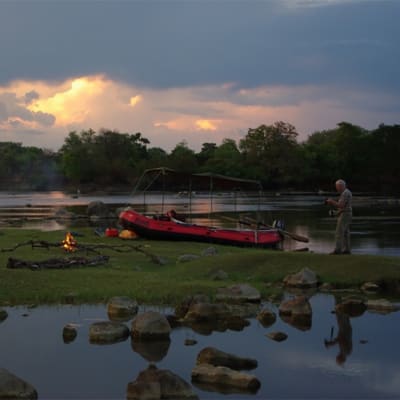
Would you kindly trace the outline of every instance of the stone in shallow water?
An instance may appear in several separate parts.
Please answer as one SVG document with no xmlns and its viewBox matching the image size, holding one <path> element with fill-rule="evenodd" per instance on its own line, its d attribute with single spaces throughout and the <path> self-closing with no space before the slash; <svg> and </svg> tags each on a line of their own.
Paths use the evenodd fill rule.
<svg viewBox="0 0 400 400">
<path fill-rule="evenodd" d="M 160 313 L 155 311 L 148 311 L 137 315 L 135 319 L 132 321 L 131 330 L 132 337 L 136 339 L 145 340 L 152 340 L 169 339 L 171 330 L 171 327 L 166 317 Z"/>
<path fill-rule="evenodd" d="M 215 390 L 219 391 L 220 387 L 229 387 L 245 391 L 257 391 L 261 385 L 260 382 L 256 376 L 233 370 L 229 368 L 221 366 L 215 366 L 208 364 L 199 364 L 194 367 L 191 374 L 192 382 L 201 383 L 211 385 L 210 388 L 215 385 Z"/>
<path fill-rule="evenodd" d="M 2 309 L 0 309 L 0 322 L 4 321 L 8 316 L 8 314 L 6 310 Z"/>
<path fill-rule="evenodd" d="M 73 324 L 68 324 L 64 326 L 63 331 L 63 339 L 64 343 L 70 343 L 74 341 L 77 335 L 77 333 L 76 326 Z"/>
<path fill-rule="evenodd" d="M 102 321 L 91 324 L 89 331 L 89 339 L 91 343 L 104 344 L 109 344 L 119 342 L 127 339 L 129 335 L 129 328 L 122 323 L 111 321 Z"/>
<path fill-rule="evenodd" d="M 108 315 L 111 320 L 119 321 L 128 320 L 132 318 L 137 314 L 138 310 L 138 305 L 136 300 L 130 298 L 125 296 L 121 296 L 117 297 L 114 297 L 110 299 L 107 305 L 107 311 Z"/>
<path fill-rule="evenodd" d="M 263 308 L 258 314 L 256 318 L 264 327 L 269 327 L 275 323 L 276 319 L 276 315 L 273 311 L 268 308 Z"/>
<path fill-rule="evenodd" d="M 397 311 L 399 310 L 399 307 L 392 303 L 386 299 L 378 299 L 374 300 L 368 300 L 366 305 L 368 310 L 369 311 L 378 313 L 385 314 Z"/>
<path fill-rule="evenodd" d="M 308 316 L 312 316 L 312 309 L 310 304 L 308 300 L 305 296 L 298 296 L 294 298 L 283 302 L 279 305 L 279 315 L 289 315 Z"/>
<path fill-rule="evenodd" d="M 279 307 L 279 313 L 280 317 L 283 321 L 296 328 L 300 330 L 305 331 L 311 329 L 312 323 L 312 309 L 310 304 L 308 300 L 305 296 L 298 296 L 290 300 L 287 300 L 281 303 Z"/>
<path fill-rule="evenodd" d="M 273 340 L 280 342 L 286 340 L 288 336 L 286 333 L 282 332 L 269 332 L 271 333 L 267 333 L 266 336 Z"/>
<path fill-rule="evenodd" d="M 127 387 L 127 400 L 150 400 L 167 399 L 194 400 L 199 398 L 194 392 L 190 384 L 174 373 L 168 370 L 159 369 L 155 366 L 150 364 L 148 368 L 140 372 L 135 381 L 129 383 Z"/>
<path fill-rule="evenodd" d="M 192 304 L 199 303 L 209 303 L 210 301 L 209 296 L 208 296 L 201 294 L 197 294 L 195 295 L 186 297 L 184 300 L 175 307 L 174 313 L 177 318 L 184 318 L 189 309 Z"/>
<path fill-rule="evenodd" d="M 368 293 L 375 293 L 379 291 L 380 290 L 380 286 L 377 284 L 373 282 L 366 282 L 361 286 L 361 290 Z"/>
<path fill-rule="evenodd" d="M 216 295 L 216 299 L 219 301 L 232 302 L 260 302 L 261 298 L 260 292 L 255 288 L 250 285 L 246 284 L 236 284 L 238 285 L 233 285 L 229 287 L 223 288 L 219 288 Z"/>
<path fill-rule="evenodd" d="M 207 347 L 202 349 L 197 356 L 197 364 L 210 364 L 216 366 L 224 366 L 236 370 L 240 370 L 245 369 L 247 370 L 256 368 L 258 364 L 257 360 L 249 358 L 245 358 L 237 356 L 233 354 L 227 353 L 213 347 Z"/>
<path fill-rule="evenodd" d="M 36 390 L 32 385 L 13 374 L 4 368 L 0 368 L 0 399 L 38 399 L 38 394 Z"/>
</svg>

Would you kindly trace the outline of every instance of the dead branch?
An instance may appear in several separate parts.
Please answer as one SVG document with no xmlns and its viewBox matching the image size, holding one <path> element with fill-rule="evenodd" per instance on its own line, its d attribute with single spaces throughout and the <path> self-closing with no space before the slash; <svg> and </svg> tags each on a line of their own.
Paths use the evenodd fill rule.
<svg viewBox="0 0 400 400">
<path fill-rule="evenodd" d="M 98 255 L 101 255 L 98 249 L 105 249 L 114 251 L 122 253 L 130 252 L 133 250 L 142 253 L 151 259 L 154 263 L 161 264 L 161 258 L 144 249 L 142 245 L 136 245 L 122 244 L 118 245 L 96 244 L 82 244 L 80 243 L 75 245 L 75 251 L 84 251 L 87 253 L 92 252 Z M 56 247 L 58 248 L 62 248 L 62 243 L 59 242 L 55 243 L 50 242 L 41 240 L 30 240 L 28 241 L 19 243 L 12 247 L 8 248 L 4 248 L 0 249 L 0 252 L 11 252 L 21 247 L 26 246 L 31 246 L 32 249 L 37 248 L 43 248 L 48 249 Z"/>
<path fill-rule="evenodd" d="M 28 268 L 32 270 L 36 270 L 45 268 L 50 269 L 63 269 L 72 267 L 91 266 L 95 266 L 105 264 L 109 261 L 109 256 L 100 255 L 92 258 L 79 257 L 59 258 L 55 258 L 39 261 L 32 261 L 22 260 L 14 258 L 9 257 L 7 264 L 7 268 L 14 269 Z"/>
</svg>

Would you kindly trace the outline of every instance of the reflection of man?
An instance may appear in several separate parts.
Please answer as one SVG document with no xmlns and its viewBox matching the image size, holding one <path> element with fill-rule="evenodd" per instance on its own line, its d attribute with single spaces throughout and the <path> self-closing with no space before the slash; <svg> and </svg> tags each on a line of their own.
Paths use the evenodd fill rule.
<svg viewBox="0 0 400 400">
<path fill-rule="evenodd" d="M 350 317 L 344 313 L 337 312 L 336 317 L 338 325 L 338 333 L 335 339 L 333 339 L 331 334 L 331 340 L 325 340 L 324 342 L 326 348 L 330 347 L 334 345 L 338 344 L 339 348 L 339 352 L 336 357 L 336 361 L 338 365 L 343 365 L 347 358 L 347 356 L 351 354 L 352 350 L 352 329 L 350 321 Z"/>
</svg>

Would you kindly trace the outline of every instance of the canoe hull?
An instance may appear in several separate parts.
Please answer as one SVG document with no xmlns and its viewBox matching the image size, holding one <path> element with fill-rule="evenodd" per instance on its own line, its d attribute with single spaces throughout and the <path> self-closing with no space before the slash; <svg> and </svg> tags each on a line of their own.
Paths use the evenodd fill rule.
<svg viewBox="0 0 400 400">
<path fill-rule="evenodd" d="M 247 229 L 241 230 L 210 227 L 201 225 L 182 223 L 169 220 L 151 218 L 143 215 L 132 210 L 128 209 L 121 212 L 119 216 L 119 223 L 125 229 L 133 230 L 137 234 L 142 237 L 150 239 L 178 241 L 194 241 L 248 247 L 273 248 L 278 248 L 284 239 L 276 229 L 255 230 Z"/>
</svg>

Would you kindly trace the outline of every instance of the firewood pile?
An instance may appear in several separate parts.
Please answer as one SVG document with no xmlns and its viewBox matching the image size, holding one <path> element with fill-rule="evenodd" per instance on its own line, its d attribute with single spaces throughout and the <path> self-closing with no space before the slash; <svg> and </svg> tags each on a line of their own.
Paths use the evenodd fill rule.
<svg viewBox="0 0 400 400">
<path fill-rule="evenodd" d="M 157 264 L 161 264 L 161 258 L 144 249 L 142 245 L 115 244 L 111 245 L 101 243 L 93 244 L 84 244 L 78 243 L 69 231 L 61 242 L 50 242 L 42 240 L 31 240 L 16 244 L 15 246 L 8 248 L 0 248 L 0 252 L 11 252 L 23 246 L 31 246 L 32 249 L 37 248 L 43 248 L 47 249 L 54 248 L 60 248 L 68 253 L 85 252 L 87 256 L 90 252 L 95 255 L 91 257 L 79 256 L 73 256 L 57 258 L 50 258 L 46 260 L 36 261 L 19 259 L 10 257 L 7 263 L 7 268 L 13 269 L 28 268 L 32 270 L 46 269 L 60 269 L 73 267 L 94 266 L 107 264 L 110 257 L 100 253 L 100 249 L 106 249 L 122 253 L 134 251 L 141 252 L 153 262 Z"/>
</svg>

